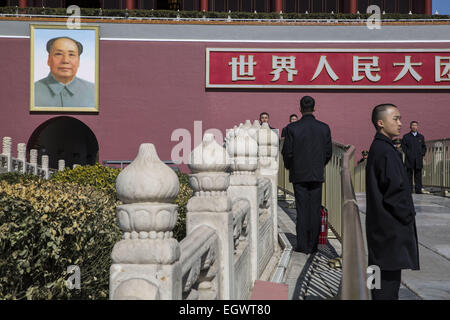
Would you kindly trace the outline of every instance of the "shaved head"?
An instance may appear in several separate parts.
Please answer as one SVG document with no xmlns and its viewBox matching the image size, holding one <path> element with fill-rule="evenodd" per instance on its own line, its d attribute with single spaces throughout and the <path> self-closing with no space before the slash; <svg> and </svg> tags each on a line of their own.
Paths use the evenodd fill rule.
<svg viewBox="0 0 450 320">
<path fill-rule="evenodd" d="M 386 115 L 386 111 L 391 108 L 398 108 L 393 104 L 388 104 L 382 104 L 378 105 L 373 109 L 372 116 L 371 120 L 376 130 L 378 130 L 380 129 L 377 124 L 378 120 L 384 120 Z"/>
</svg>

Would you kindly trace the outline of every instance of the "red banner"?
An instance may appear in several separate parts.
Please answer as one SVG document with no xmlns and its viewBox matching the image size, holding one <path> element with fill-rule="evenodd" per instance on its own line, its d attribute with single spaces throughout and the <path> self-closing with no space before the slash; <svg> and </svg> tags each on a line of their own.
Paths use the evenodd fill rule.
<svg viewBox="0 0 450 320">
<path fill-rule="evenodd" d="M 450 49 L 276 49 L 254 49 L 206 48 L 206 88 L 272 88 L 347 89 L 351 88 L 376 89 L 450 89 Z"/>
</svg>

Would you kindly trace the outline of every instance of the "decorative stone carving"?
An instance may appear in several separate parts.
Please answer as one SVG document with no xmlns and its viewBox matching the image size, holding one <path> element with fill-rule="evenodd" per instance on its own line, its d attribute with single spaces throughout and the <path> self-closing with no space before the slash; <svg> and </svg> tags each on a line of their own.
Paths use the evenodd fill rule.
<svg viewBox="0 0 450 320">
<path fill-rule="evenodd" d="M 218 244 L 218 238 L 216 232 L 211 228 L 204 225 L 201 225 L 188 235 L 180 244 L 183 254 L 180 260 L 183 267 L 183 291 L 186 299 L 216 299 L 216 277 L 217 275 L 216 260 Z"/>
<path fill-rule="evenodd" d="M 38 150 L 36 149 L 31 149 L 30 152 L 30 163 L 33 165 L 37 165 L 38 159 Z"/>
<path fill-rule="evenodd" d="M 185 294 L 189 290 L 188 299 L 203 299 L 208 298 L 231 299 L 234 293 L 233 284 L 233 250 L 231 201 L 226 192 L 230 182 L 229 173 L 225 172 L 230 168 L 230 158 L 225 149 L 216 142 L 211 134 L 205 134 L 202 143 L 191 152 L 189 166 L 192 172 L 189 176 L 189 182 L 194 191 L 194 196 L 188 201 L 186 221 L 187 227 L 187 234 L 186 241 L 190 241 L 198 229 L 206 226 L 212 229 L 218 240 L 218 256 L 216 261 L 216 249 L 212 247 L 206 251 L 200 251 L 207 254 L 201 258 L 201 262 L 190 263 L 191 268 L 186 276 Z M 231 129 L 227 134 L 227 140 L 233 140 L 235 132 Z M 221 273 L 220 277 L 215 277 L 219 269 Z"/>
<path fill-rule="evenodd" d="M 257 168 L 258 162 L 257 163 L 258 146 L 257 141 L 250 136 L 247 130 L 240 128 L 234 138 L 230 140 L 227 144 L 227 151 L 232 159 L 232 163 L 231 167 L 233 171 L 253 171 Z"/>
<path fill-rule="evenodd" d="M 279 137 L 274 131 L 270 129 L 267 123 L 263 123 L 261 127 L 258 131 L 258 144 L 259 164 L 257 172 L 258 176 L 266 178 L 270 180 L 270 184 L 271 192 L 265 196 L 270 198 L 270 205 L 268 209 L 270 213 L 273 224 L 273 237 L 270 242 L 270 246 L 278 241 L 277 218 L 277 189 L 279 162 Z"/>
<path fill-rule="evenodd" d="M 267 178 L 258 178 L 258 205 L 261 210 L 266 209 L 270 207 L 271 193 L 271 183 L 269 179 Z"/>
<path fill-rule="evenodd" d="M 17 156 L 18 159 L 24 161 L 25 163 L 26 159 L 26 144 L 24 143 L 19 143 L 17 146 L 18 149 Z"/>
<path fill-rule="evenodd" d="M 250 202 L 246 199 L 238 198 L 233 201 L 233 229 L 234 247 L 235 251 L 240 241 L 243 241 L 247 239 L 248 231 L 247 227 L 248 225 L 248 217 L 250 213 Z"/>
<path fill-rule="evenodd" d="M 59 161 L 58 159 L 58 171 L 64 171 L 65 167 L 65 160 L 60 159 Z"/>
<path fill-rule="evenodd" d="M 146 203 L 136 203 L 134 204 L 124 205 L 118 206 L 116 210 L 120 227 L 123 232 L 148 232 L 163 233 L 174 228 L 177 221 L 177 205 L 159 204 L 154 204 L 150 206 Z M 162 235 L 157 238 L 163 239 Z"/>
<path fill-rule="evenodd" d="M 154 284 L 144 279 L 135 278 L 135 279 L 126 280 L 119 285 L 115 292 L 114 300 L 159 300 L 159 292 L 158 287 Z"/>
<path fill-rule="evenodd" d="M 42 169 L 47 170 L 48 170 L 49 166 L 49 159 L 48 155 L 42 155 L 41 162 Z"/>
<path fill-rule="evenodd" d="M 278 164 L 279 142 L 279 138 L 277 134 L 270 129 L 267 123 L 263 123 L 261 127 L 258 131 L 258 145 L 259 165 L 259 169 L 260 173 L 265 175 L 274 174 L 278 172 Z"/>
<path fill-rule="evenodd" d="M 5 155 L 9 156 L 11 155 L 12 147 L 12 138 L 10 137 L 3 137 L 2 144 L 2 154 Z"/>
<path fill-rule="evenodd" d="M 229 166 L 229 158 L 227 153 L 223 147 L 218 144 L 214 138 L 213 134 L 206 133 L 203 138 L 202 143 L 197 146 L 190 154 L 190 160 L 188 166 L 192 173 L 207 172 L 224 172 Z"/>
<path fill-rule="evenodd" d="M 229 174 L 225 172 L 229 167 L 230 160 L 226 150 L 217 143 L 212 134 L 205 134 L 202 143 L 193 150 L 190 155 L 190 162 L 187 164 L 193 173 L 189 175 L 189 182 L 194 191 L 194 197 L 190 199 L 187 205 L 187 210 L 191 212 L 199 212 L 203 211 L 212 212 L 222 212 L 231 210 L 231 203 L 226 194 L 230 179 Z"/>
<path fill-rule="evenodd" d="M 115 244 L 111 256 L 113 262 L 110 275 L 110 299 L 117 299 L 131 296 L 141 299 L 181 299 L 181 267 L 179 262 L 180 254 L 180 246 L 177 240 L 173 238 L 173 230 L 177 221 L 177 205 L 171 203 L 175 198 L 179 190 L 178 178 L 172 169 L 167 166 L 159 159 L 153 144 L 141 144 L 136 159 L 120 173 L 116 181 L 117 197 L 125 203 L 116 207 L 119 228 L 123 231 L 123 239 Z M 130 288 L 137 285 L 142 285 L 140 289 Z"/>
<path fill-rule="evenodd" d="M 124 203 L 151 202 L 164 202 L 169 203 L 174 201 L 179 191 L 179 183 L 178 178 L 174 171 L 160 160 L 156 152 L 154 145 L 149 143 L 145 143 L 140 146 L 138 154 L 134 161 L 124 169 L 117 177 L 116 183 L 117 197 Z"/>
</svg>

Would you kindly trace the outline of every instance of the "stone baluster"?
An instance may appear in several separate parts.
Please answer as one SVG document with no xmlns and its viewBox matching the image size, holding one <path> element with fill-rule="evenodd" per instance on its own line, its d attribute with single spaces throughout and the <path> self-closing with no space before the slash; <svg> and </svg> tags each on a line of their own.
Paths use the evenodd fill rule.
<svg viewBox="0 0 450 320">
<path fill-rule="evenodd" d="M 36 149 L 31 149 L 30 152 L 30 163 L 33 169 L 33 174 L 35 175 L 37 174 L 38 158 L 38 150 Z"/>
<path fill-rule="evenodd" d="M 250 212 L 247 223 L 249 224 L 249 238 L 251 269 L 251 277 L 252 283 L 258 279 L 258 261 L 259 256 L 258 251 L 258 201 L 257 178 L 255 174 L 258 164 L 258 160 L 257 156 L 258 148 L 257 141 L 249 135 L 249 129 L 240 127 L 236 131 L 234 138 L 227 142 L 227 151 L 232 160 L 231 165 L 232 172 L 230 178 L 230 185 L 227 191 L 229 196 L 233 199 L 240 198 L 244 198 L 248 200 L 250 204 Z"/>
<path fill-rule="evenodd" d="M 279 137 L 274 131 L 270 129 L 267 123 L 263 123 L 261 127 L 258 131 L 258 166 L 257 175 L 261 177 L 270 179 L 271 183 L 271 202 L 270 207 L 273 220 L 273 227 L 274 243 L 278 243 L 277 212 L 277 190 L 279 162 Z M 274 247 L 278 249 L 278 246 Z"/>
<path fill-rule="evenodd" d="M 42 155 L 41 160 L 41 168 L 44 172 L 44 174 L 43 178 L 45 179 L 49 179 L 49 156 L 47 155 Z"/>
<path fill-rule="evenodd" d="M 230 176 L 226 172 L 229 167 L 229 159 L 225 149 L 216 142 L 212 134 L 205 134 L 202 142 L 191 152 L 188 166 L 192 172 L 189 176 L 189 182 L 194 191 L 194 195 L 188 202 L 186 219 L 187 235 L 191 234 L 197 227 L 204 225 L 208 226 L 216 231 L 218 238 L 218 252 L 217 261 L 219 273 L 218 278 L 219 283 L 217 289 L 218 295 L 218 299 L 233 299 L 235 294 L 234 285 L 234 268 L 233 217 L 231 200 L 227 195 L 227 191 Z"/>
<path fill-rule="evenodd" d="M 116 182 L 117 197 L 124 203 L 116 208 L 119 226 L 123 233 L 123 239 L 115 244 L 111 255 L 113 264 L 110 269 L 110 299 L 114 300 L 133 299 L 153 300 L 157 299 L 168 300 L 178 300 L 182 298 L 181 265 L 179 261 L 180 255 L 180 245 L 173 235 L 172 231 L 177 221 L 177 206 L 173 203 L 179 191 L 179 183 L 178 178 L 174 171 L 160 160 L 152 143 L 145 143 L 140 146 L 137 157 L 118 176 Z"/>
<path fill-rule="evenodd" d="M 12 138 L 10 137 L 3 137 L 2 144 L 2 155 L 4 155 L 7 157 L 7 161 L 6 168 L 7 166 L 7 171 L 10 172 L 13 170 L 12 165 Z"/>
<path fill-rule="evenodd" d="M 59 160 L 58 161 L 58 171 L 64 171 L 65 169 L 65 160 L 61 159 Z"/>
<path fill-rule="evenodd" d="M 20 170 L 21 173 L 26 173 L 26 144 L 24 143 L 19 143 L 17 146 L 18 149 L 17 154 L 17 159 L 21 161 L 22 163 Z"/>
</svg>

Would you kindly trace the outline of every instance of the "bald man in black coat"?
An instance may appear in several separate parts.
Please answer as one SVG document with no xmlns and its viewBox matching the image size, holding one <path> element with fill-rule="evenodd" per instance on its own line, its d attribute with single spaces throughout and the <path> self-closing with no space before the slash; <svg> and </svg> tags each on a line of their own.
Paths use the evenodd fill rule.
<svg viewBox="0 0 450 320">
<path fill-rule="evenodd" d="M 366 192 L 367 198 L 366 227 L 366 233 L 368 249 L 369 265 L 377 265 L 381 271 L 381 289 L 372 289 L 372 296 L 374 300 L 397 300 L 401 279 L 401 269 L 419 270 L 419 257 L 417 233 L 415 219 L 415 210 L 410 190 L 409 180 L 400 154 L 393 144 L 392 138 L 399 135 L 401 126 L 400 114 L 397 108 L 389 103 L 375 107 L 372 116 L 372 122 L 376 126 L 377 131 L 369 151 L 366 169 Z"/>
<path fill-rule="evenodd" d="M 415 191 L 418 195 L 422 193 L 422 178 L 423 158 L 426 153 L 426 149 L 425 140 L 424 136 L 417 131 L 418 127 L 418 122 L 413 120 L 410 124 L 411 131 L 403 136 L 402 143 L 402 149 L 405 154 L 405 165 L 407 169 L 411 190 L 413 189 L 413 174 L 414 176 L 414 181 Z"/>
</svg>

